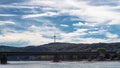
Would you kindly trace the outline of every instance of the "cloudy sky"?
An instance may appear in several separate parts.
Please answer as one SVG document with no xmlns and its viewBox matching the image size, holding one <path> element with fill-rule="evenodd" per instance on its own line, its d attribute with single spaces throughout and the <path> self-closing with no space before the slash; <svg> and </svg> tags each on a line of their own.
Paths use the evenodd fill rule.
<svg viewBox="0 0 120 68">
<path fill-rule="evenodd" d="M 57 42 L 61 42 L 78 43 L 90 43 L 109 42 L 120 42 L 120 0 L 0 0 L 0 45 L 17 46 L 37 45 L 40 45 L 49 43 L 53 42 L 53 37 L 55 33 L 56 37 Z"/>
</svg>

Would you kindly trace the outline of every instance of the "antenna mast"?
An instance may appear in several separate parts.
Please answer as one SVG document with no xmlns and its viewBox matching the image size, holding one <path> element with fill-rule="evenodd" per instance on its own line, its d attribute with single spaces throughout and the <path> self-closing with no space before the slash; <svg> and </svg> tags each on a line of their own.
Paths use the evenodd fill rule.
<svg viewBox="0 0 120 68">
<path fill-rule="evenodd" d="M 54 44 L 56 41 L 56 36 L 54 32 Z"/>
</svg>

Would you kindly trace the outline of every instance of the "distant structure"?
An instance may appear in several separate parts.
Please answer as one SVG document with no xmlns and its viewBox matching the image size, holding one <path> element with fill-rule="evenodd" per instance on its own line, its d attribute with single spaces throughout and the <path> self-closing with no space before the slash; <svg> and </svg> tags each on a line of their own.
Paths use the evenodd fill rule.
<svg viewBox="0 0 120 68">
<path fill-rule="evenodd" d="M 56 36 L 54 32 L 54 44 L 56 41 Z"/>
</svg>

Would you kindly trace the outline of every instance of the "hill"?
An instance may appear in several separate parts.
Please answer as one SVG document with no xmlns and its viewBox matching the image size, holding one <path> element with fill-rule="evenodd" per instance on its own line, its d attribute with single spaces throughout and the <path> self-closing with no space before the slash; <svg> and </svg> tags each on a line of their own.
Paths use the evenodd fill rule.
<svg viewBox="0 0 120 68">
<path fill-rule="evenodd" d="M 48 44 L 41 45 L 37 46 L 34 46 L 20 47 L 4 46 L 0 46 L 0 52 L 46 52 L 50 51 L 48 52 L 53 51 L 58 51 L 62 52 L 63 51 L 68 51 L 66 52 L 71 51 L 91 51 L 95 50 L 99 48 L 103 48 L 107 50 L 108 51 L 113 51 L 120 50 L 120 43 L 101 43 L 87 44 L 81 44 L 67 43 L 50 43 Z"/>
</svg>

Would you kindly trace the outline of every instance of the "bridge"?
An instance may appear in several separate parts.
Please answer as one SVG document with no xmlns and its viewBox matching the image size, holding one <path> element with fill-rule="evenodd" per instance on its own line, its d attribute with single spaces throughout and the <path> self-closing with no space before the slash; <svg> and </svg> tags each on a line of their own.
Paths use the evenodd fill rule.
<svg viewBox="0 0 120 68">
<path fill-rule="evenodd" d="M 78 60 L 83 59 L 88 59 L 90 62 L 92 59 L 103 60 L 106 56 L 110 56 L 107 58 L 112 59 L 114 58 L 112 57 L 116 55 L 116 53 L 114 52 L 107 52 L 103 53 L 97 52 L 0 52 L 0 64 L 7 64 L 7 57 L 12 56 L 53 56 L 53 62 L 58 62 L 64 58 L 65 57 L 67 57 L 67 59 L 72 60 L 75 58 Z"/>
</svg>

